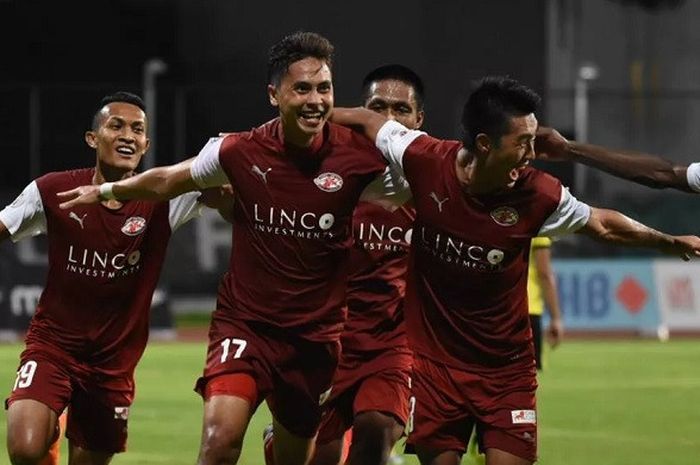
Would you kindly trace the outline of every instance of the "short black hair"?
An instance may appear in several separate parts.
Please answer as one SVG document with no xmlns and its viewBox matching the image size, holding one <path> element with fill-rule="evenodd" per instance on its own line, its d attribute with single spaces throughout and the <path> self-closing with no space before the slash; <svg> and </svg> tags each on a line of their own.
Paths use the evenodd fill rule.
<svg viewBox="0 0 700 465">
<path fill-rule="evenodd" d="M 403 82 L 409 85 L 413 88 L 418 109 L 423 110 L 425 95 L 425 89 L 422 79 L 414 71 L 407 67 L 399 64 L 388 64 L 376 68 L 367 74 L 363 80 L 362 87 L 362 92 L 363 100 L 366 101 L 370 96 L 370 87 L 375 82 L 385 80 L 395 80 Z"/>
<path fill-rule="evenodd" d="M 298 31 L 286 36 L 269 49 L 268 60 L 268 83 L 275 85 L 279 85 L 282 77 L 287 71 L 291 64 L 300 60 L 310 57 L 316 58 L 326 62 L 330 69 L 332 66 L 334 47 L 328 39 L 317 33 L 311 32 Z"/>
<path fill-rule="evenodd" d="M 145 103 L 138 95 L 124 91 L 120 91 L 107 95 L 102 98 L 96 111 L 93 117 L 91 127 L 93 131 L 97 130 L 100 125 L 101 110 L 107 105 L 111 103 L 118 102 L 128 103 L 136 106 L 146 113 Z"/>
<path fill-rule="evenodd" d="M 540 96 L 533 90 L 513 79 L 506 76 L 488 76 L 479 81 L 476 88 L 469 96 L 464 106 L 462 117 L 462 127 L 464 131 L 464 146 L 473 151 L 476 137 L 479 133 L 484 133 L 497 143 L 503 135 L 509 131 L 510 118 L 517 116 L 524 116 L 535 112 L 539 107 L 541 100 Z"/>
</svg>

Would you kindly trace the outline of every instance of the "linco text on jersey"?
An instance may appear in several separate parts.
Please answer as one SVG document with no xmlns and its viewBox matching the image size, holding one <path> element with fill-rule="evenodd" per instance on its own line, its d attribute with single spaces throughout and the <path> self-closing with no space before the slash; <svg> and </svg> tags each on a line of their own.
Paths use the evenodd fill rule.
<svg viewBox="0 0 700 465">
<path fill-rule="evenodd" d="M 261 207 L 256 203 L 254 206 L 254 229 L 266 233 L 297 238 L 312 239 L 331 239 L 335 237 L 334 233 L 331 230 L 335 223 L 335 216 L 331 213 L 318 214 L 313 212 L 299 212 L 295 210 L 285 209 L 272 206 L 268 208 Z"/>
<path fill-rule="evenodd" d="M 395 252 L 406 251 L 411 242 L 412 232 L 412 228 L 405 229 L 400 226 L 392 226 L 384 224 L 377 225 L 373 223 L 364 222 L 360 222 L 354 225 L 355 231 L 355 239 L 357 243 L 362 244 L 363 248 L 370 251 L 376 251 Z"/>
<path fill-rule="evenodd" d="M 419 238 L 418 243 L 413 246 L 417 246 L 427 251 L 437 258 L 447 263 L 460 265 L 464 267 L 481 271 L 500 271 L 503 267 L 503 261 L 505 257 L 505 253 L 501 250 L 496 248 L 490 248 L 478 245 L 470 244 L 461 239 L 452 237 L 445 233 L 429 229 L 422 225 L 416 225 L 416 230 Z"/>
<path fill-rule="evenodd" d="M 69 247 L 66 267 L 66 271 L 79 274 L 90 277 L 111 278 L 126 276 L 136 273 L 140 268 L 141 253 L 138 249 L 127 253 L 112 253 L 105 251 L 98 251 L 75 247 L 71 244 Z"/>
</svg>

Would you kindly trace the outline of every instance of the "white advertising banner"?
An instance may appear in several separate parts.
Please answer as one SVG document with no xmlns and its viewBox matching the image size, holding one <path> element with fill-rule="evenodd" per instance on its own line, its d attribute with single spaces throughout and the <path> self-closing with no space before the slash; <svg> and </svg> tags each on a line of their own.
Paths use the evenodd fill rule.
<svg viewBox="0 0 700 465">
<path fill-rule="evenodd" d="M 688 263 L 677 260 L 653 260 L 653 266 L 661 320 L 669 330 L 689 330 L 693 331 L 700 330 L 700 263 L 694 262 Z"/>
</svg>

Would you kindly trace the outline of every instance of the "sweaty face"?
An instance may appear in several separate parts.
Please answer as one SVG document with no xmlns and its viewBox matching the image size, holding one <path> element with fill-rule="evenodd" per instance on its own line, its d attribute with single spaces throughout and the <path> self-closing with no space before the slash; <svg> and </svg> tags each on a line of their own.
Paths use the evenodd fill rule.
<svg viewBox="0 0 700 465">
<path fill-rule="evenodd" d="M 99 161 L 103 165 L 127 171 L 135 170 L 149 146 L 146 130 L 146 120 L 145 113 L 135 105 L 123 102 L 114 102 L 107 105 L 100 110 L 100 124 L 97 130 L 86 132 L 86 142 L 96 150 Z"/>
<path fill-rule="evenodd" d="M 528 115 L 511 117 L 508 132 L 502 136 L 498 144 L 493 144 L 487 158 L 486 162 L 489 172 L 505 186 L 512 186 L 529 163 L 535 158 L 534 143 L 538 122 L 533 113 Z"/>
<path fill-rule="evenodd" d="M 291 64 L 278 86 L 270 85 L 268 89 L 271 103 L 279 108 L 280 115 L 286 140 L 296 145 L 303 146 L 309 145 L 313 137 L 322 131 L 334 102 L 331 70 L 326 62 L 312 57 L 308 57 Z"/>
<path fill-rule="evenodd" d="M 414 90 L 412 86 L 404 82 L 392 79 L 389 79 L 372 82 L 369 88 L 368 97 L 365 103 L 365 107 L 383 115 L 390 119 L 398 121 L 409 129 L 417 129 L 422 125 L 423 119 L 423 112 L 419 111 Z"/>
</svg>

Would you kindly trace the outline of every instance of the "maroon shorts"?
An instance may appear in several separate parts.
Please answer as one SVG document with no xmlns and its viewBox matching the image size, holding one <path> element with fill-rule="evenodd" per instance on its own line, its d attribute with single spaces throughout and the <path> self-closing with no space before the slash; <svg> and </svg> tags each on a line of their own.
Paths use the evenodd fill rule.
<svg viewBox="0 0 700 465">
<path fill-rule="evenodd" d="M 54 347 L 48 348 L 33 343 L 25 349 L 21 356 L 17 377 L 10 397 L 5 401 L 6 407 L 18 400 L 29 399 L 43 403 L 59 415 L 69 405 L 66 435 L 73 444 L 88 450 L 115 453 L 125 451 L 127 436 L 127 418 L 134 395 L 134 382 L 132 376 L 109 376 L 95 372 L 93 368 L 76 360 L 70 355 L 57 351 Z"/>
<path fill-rule="evenodd" d="M 478 374 L 447 366 L 423 357 L 415 356 L 413 370 L 413 398 L 411 402 L 412 415 L 408 426 L 409 434 L 407 452 L 417 448 L 433 451 L 455 450 L 463 454 L 466 450 L 471 432 L 475 427 L 480 450 L 495 448 L 534 462 L 537 451 L 537 434 L 535 394 L 537 386 L 535 364 L 480 369 Z"/>
<path fill-rule="evenodd" d="M 266 400 L 275 419 L 291 432 L 302 437 L 312 437 L 316 434 L 321 418 L 321 398 L 330 387 L 339 356 L 339 342 L 312 342 L 294 335 L 287 330 L 259 322 L 213 318 L 209 334 L 209 343 L 206 366 L 203 375 L 196 383 L 195 390 L 202 394 L 208 381 L 222 374 L 247 373 L 256 381 L 257 395 L 256 407 L 262 400 Z"/>
<path fill-rule="evenodd" d="M 321 445 L 342 438 L 345 432 L 352 426 L 355 416 L 363 412 L 378 411 L 392 416 L 404 426 L 408 418 L 409 408 L 411 367 L 412 357 L 410 353 L 391 350 L 369 360 L 343 361 L 335 374 L 330 396 L 324 404 L 325 410 L 317 440 Z"/>
</svg>

